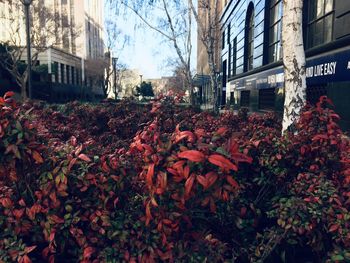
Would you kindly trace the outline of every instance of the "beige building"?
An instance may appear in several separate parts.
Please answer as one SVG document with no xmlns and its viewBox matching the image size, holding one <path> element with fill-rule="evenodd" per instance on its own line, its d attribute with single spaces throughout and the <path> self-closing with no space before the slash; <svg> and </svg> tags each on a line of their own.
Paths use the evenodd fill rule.
<svg viewBox="0 0 350 263">
<path fill-rule="evenodd" d="M 68 93 L 75 89 L 75 93 L 83 91 L 86 94 L 103 95 L 102 87 L 105 62 L 104 52 L 103 31 L 103 16 L 104 0 L 34 0 L 30 7 L 31 17 L 32 54 L 39 50 L 41 52 L 38 57 L 38 64 L 47 66 L 48 79 L 57 93 Z M 0 4 L 0 43 L 6 43 L 11 45 L 24 47 L 26 38 L 23 7 L 19 0 L 3 0 Z M 26 61 L 26 51 L 23 51 L 22 60 Z M 73 86 L 71 88 L 63 86 Z"/>
<path fill-rule="evenodd" d="M 201 25 L 196 26 L 198 27 L 197 36 L 197 73 L 195 77 L 195 84 L 199 90 L 199 96 L 201 99 L 201 103 L 205 108 L 209 108 L 213 105 L 208 105 L 211 103 L 212 95 L 210 84 L 210 72 L 208 60 L 208 51 L 203 43 L 203 39 L 207 39 L 212 38 L 214 47 L 213 49 L 214 55 L 214 61 L 215 67 L 217 72 L 220 72 L 221 67 L 221 63 L 220 59 L 221 55 L 221 44 L 220 17 L 222 12 L 227 4 L 228 0 L 201 0 L 198 4 L 198 14 Z M 214 28 L 214 32 L 210 33 L 209 28 Z M 210 11 L 210 17 L 211 23 L 209 20 L 209 9 Z M 205 29 L 201 31 L 200 28 Z M 208 8 L 210 5 L 210 9 Z M 211 36 L 208 34 L 212 34 Z"/>
<path fill-rule="evenodd" d="M 144 81 L 149 82 L 152 84 L 153 91 L 155 95 L 159 95 L 159 94 L 168 92 L 171 87 L 169 86 L 170 82 L 171 81 L 173 77 L 170 77 L 164 76 L 158 79 L 148 79 Z"/>
<path fill-rule="evenodd" d="M 118 84 L 117 82 L 118 90 L 118 97 L 119 99 L 128 97 L 132 97 L 134 95 L 136 88 L 136 86 L 140 85 L 141 79 L 141 74 L 138 69 L 126 69 L 119 73 L 120 75 L 118 78 Z M 110 91 L 109 97 L 114 98 L 114 94 Z"/>
</svg>

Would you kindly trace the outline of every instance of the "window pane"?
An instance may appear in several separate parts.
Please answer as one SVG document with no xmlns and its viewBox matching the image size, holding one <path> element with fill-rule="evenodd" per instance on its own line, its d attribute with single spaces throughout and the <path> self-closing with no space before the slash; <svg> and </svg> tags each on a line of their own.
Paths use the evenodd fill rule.
<svg viewBox="0 0 350 263">
<path fill-rule="evenodd" d="M 318 21 L 315 25 L 315 30 L 314 35 L 315 33 L 314 40 L 314 44 L 317 45 L 321 44 L 323 43 L 323 39 L 324 35 L 323 37 L 324 20 L 322 20 Z"/>
<path fill-rule="evenodd" d="M 324 42 L 327 43 L 331 41 L 332 40 L 332 36 L 333 30 L 332 31 L 333 18 L 333 14 L 326 16 L 325 20 L 324 29 L 325 30 L 324 34 L 325 34 L 324 38 Z"/>
<path fill-rule="evenodd" d="M 323 16 L 324 14 L 324 0 L 318 0 L 317 3 L 317 18 Z"/>
<path fill-rule="evenodd" d="M 280 22 L 278 23 L 272 27 L 271 26 L 269 39 L 270 44 L 274 43 L 275 42 L 280 40 L 280 27 L 281 23 Z"/>
<path fill-rule="evenodd" d="M 269 62 L 273 62 L 277 61 L 281 59 L 281 49 L 280 44 L 279 42 L 269 47 Z"/>
<path fill-rule="evenodd" d="M 325 3 L 325 13 L 331 12 L 333 9 L 333 2 L 335 1 L 331 0 L 326 0 Z"/>
<path fill-rule="evenodd" d="M 270 23 L 271 25 L 275 23 L 278 19 L 278 4 L 276 7 L 275 5 L 272 9 L 271 7 L 270 14 Z"/>
</svg>

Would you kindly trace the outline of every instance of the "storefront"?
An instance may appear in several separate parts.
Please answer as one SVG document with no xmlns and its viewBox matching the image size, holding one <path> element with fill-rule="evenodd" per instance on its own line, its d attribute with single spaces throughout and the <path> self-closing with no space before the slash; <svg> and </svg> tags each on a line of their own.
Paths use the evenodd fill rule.
<svg viewBox="0 0 350 263">
<path fill-rule="evenodd" d="M 284 78 L 282 62 L 281 29 L 283 15 L 281 0 L 231 0 L 226 7 L 221 18 L 222 28 L 225 44 L 222 48 L 221 54 L 223 79 L 227 79 L 222 86 L 221 93 L 226 99 L 222 103 L 230 103 L 238 107 L 246 107 L 253 111 L 263 111 L 270 110 L 282 112 L 284 99 Z M 307 100 L 312 103 L 316 103 L 320 96 L 327 95 L 335 105 L 335 110 L 342 117 L 341 125 L 350 131 L 350 1 L 336 0 L 314 0 L 312 1 L 305 1 L 303 13 L 303 31 L 307 62 L 306 66 L 307 86 Z"/>
</svg>

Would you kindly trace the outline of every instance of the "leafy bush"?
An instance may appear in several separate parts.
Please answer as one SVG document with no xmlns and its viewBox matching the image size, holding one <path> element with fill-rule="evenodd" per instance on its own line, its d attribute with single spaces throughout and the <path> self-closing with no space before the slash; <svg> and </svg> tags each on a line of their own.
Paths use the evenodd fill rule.
<svg viewBox="0 0 350 263">
<path fill-rule="evenodd" d="M 281 122 L 275 114 L 255 115 L 242 111 L 238 114 L 228 113 L 217 116 L 191 108 L 178 107 L 175 99 L 164 96 L 149 105 L 141 105 L 131 101 L 93 105 L 75 102 L 64 105 L 45 105 L 41 103 L 27 103 L 17 106 L 8 92 L 0 101 L 0 225 L 0 262 L 65 262 L 68 258 L 75 262 L 307 262 L 345 262 L 350 260 L 349 203 L 350 183 L 349 140 L 337 126 L 338 116 L 327 106 L 331 102 L 323 96 L 315 108 L 307 105 L 293 132 L 281 137 Z"/>
</svg>

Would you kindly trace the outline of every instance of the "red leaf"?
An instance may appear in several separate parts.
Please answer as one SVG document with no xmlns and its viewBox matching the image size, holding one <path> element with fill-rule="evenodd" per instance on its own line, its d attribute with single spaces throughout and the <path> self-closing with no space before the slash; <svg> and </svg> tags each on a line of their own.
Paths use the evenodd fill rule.
<svg viewBox="0 0 350 263">
<path fill-rule="evenodd" d="M 215 154 L 211 154 L 208 159 L 210 163 L 211 163 L 224 169 L 225 170 L 231 170 L 238 171 L 238 170 L 237 166 L 230 162 L 228 159 L 221 155 Z"/>
<path fill-rule="evenodd" d="M 107 173 L 109 173 L 111 171 L 106 161 L 105 160 L 102 164 L 102 170 Z"/>
<path fill-rule="evenodd" d="M 188 131 L 184 131 L 182 132 L 178 132 L 180 133 L 176 135 L 175 142 L 176 143 L 180 142 L 182 139 L 187 138 L 189 142 L 193 143 L 194 141 L 195 143 L 196 138 L 194 134 L 192 132 Z"/>
<path fill-rule="evenodd" d="M 9 91 L 5 93 L 3 97 L 5 99 L 6 99 L 15 95 L 16 94 L 12 91 Z"/>
<path fill-rule="evenodd" d="M 70 162 L 67 169 L 68 169 L 69 172 L 75 163 L 76 163 L 77 159 L 78 158 L 73 158 Z"/>
<path fill-rule="evenodd" d="M 26 263 L 31 263 L 32 262 L 28 256 L 26 255 L 24 255 L 22 259 L 24 260 L 21 262 Z"/>
<path fill-rule="evenodd" d="M 0 201 L 1 205 L 5 208 L 10 208 L 13 204 L 12 200 L 9 198 L 4 198 L 0 199 Z"/>
<path fill-rule="evenodd" d="M 152 186 L 153 185 L 153 181 L 152 179 L 154 175 L 154 170 L 155 164 L 153 163 L 148 166 L 148 171 L 146 177 L 146 181 L 148 186 Z"/>
<path fill-rule="evenodd" d="M 56 231 L 55 229 L 52 229 L 49 236 L 49 242 L 52 242 L 54 240 Z"/>
<path fill-rule="evenodd" d="M 26 247 L 24 251 L 27 255 L 28 254 L 34 250 L 37 246 L 29 246 L 31 247 Z"/>
<path fill-rule="evenodd" d="M 86 247 L 84 250 L 83 255 L 84 259 L 89 259 L 94 252 L 94 248 L 92 247 Z"/>
<path fill-rule="evenodd" d="M 232 154 L 237 153 L 239 149 L 239 145 L 238 144 L 234 139 L 235 138 L 230 138 L 232 139 L 229 139 L 227 146 L 227 148 L 228 152 Z"/>
<path fill-rule="evenodd" d="M 221 127 L 215 132 L 219 135 L 222 135 L 226 133 L 228 130 L 228 128 L 226 127 Z"/>
<path fill-rule="evenodd" d="M 43 158 L 41 156 L 37 151 L 33 151 L 32 154 L 33 157 L 37 164 L 40 164 L 44 162 Z"/>
<path fill-rule="evenodd" d="M 21 209 L 15 209 L 13 210 L 13 214 L 18 221 L 23 215 L 25 210 L 24 208 L 23 208 Z"/>
<path fill-rule="evenodd" d="M 178 174 L 176 170 L 172 168 L 168 167 L 170 168 L 167 168 L 167 171 L 171 174 L 175 176 L 178 176 Z"/>
<path fill-rule="evenodd" d="M 150 204 L 151 203 L 147 202 L 146 207 L 146 226 L 149 225 L 150 221 L 152 218 L 150 206 Z"/>
<path fill-rule="evenodd" d="M 253 144 L 257 149 L 260 143 L 260 140 L 256 140 L 258 141 L 254 141 Z"/>
<path fill-rule="evenodd" d="M 251 164 L 253 160 L 252 158 L 244 154 L 240 153 L 233 153 L 235 154 L 231 154 L 232 159 L 236 161 L 237 162 L 244 162 L 249 163 Z"/>
<path fill-rule="evenodd" d="M 18 205 L 25 206 L 26 206 L 26 204 L 24 200 L 22 199 L 20 199 L 18 203 L 20 204 Z"/>
<path fill-rule="evenodd" d="M 65 222 L 64 219 L 61 218 L 56 215 L 51 215 L 50 217 L 52 220 L 53 221 L 57 224 L 63 224 Z"/>
<path fill-rule="evenodd" d="M 78 158 L 82 160 L 87 162 L 91 162 L 91 159 L 87 156 L 84 154 L 79 154 Z"/>
<path fill-rule="evenodd" d="M 329 232 L 334 232 L 338 230 L 339 226 L 339 224 L 335 224 L 333 225 L 329 228 Z"/>
<path fill-rule="evenodd" d="M 70 144 L 75 147 L 76 147 L 77 143 L 77 138 L 74 136 L 73 135 L 70 139 Z"/>
<path fill-rule="evenodd" d="M 193 162 L 203 162 L 205 160 L 205 156 L 202 152 L 195 150 L 189 150 L 182 152 L 178 154 L 178 157 L 181 158 L 187 159 Z"/>
<path fill-rule="evenodd" d="M 195 179 L 195 175 L 193 174 L 186 180 L 185 185 L 185 194 L 187 197 L 190 193 Z"/>
<path fill-rule="evenodd" d="M 319 134 L 315 135 L 312 139 L 312 141 L 321 140 L 327 140 L 328 138 L 328 136 L 324 134 Z"/>
<path fill-rule="evenodd" d="M 201 175 L 197 175 L 196 179 L 197 179 L 198 182 L 202 185 L 204 189 L 207 189 L 208 185 L 208 183 L 206 177 L 205 177 Z"/>
<path fill-rule="evenodd" d="M 189 165 L 187 165 L 184 167 L 183 174 L 184 178 L 187 179 L 188 178 L 190 173 L 190 169 Z"/>
<path fill-rule="evenodd" d="M 205 176 L 207 180 L 207 188 L 208 188 L 214 184 L 218 178 L 218 175 L 214 172 L 210 172 L 205 175 Z"/>
<path fill-rule="evenodd" d="M 236 180 L 231 177 L 232 176 L 227 176 L 226 178 L 230 185 L 235 188 L 239 188 L 239 185 Z"/>
</svg>

